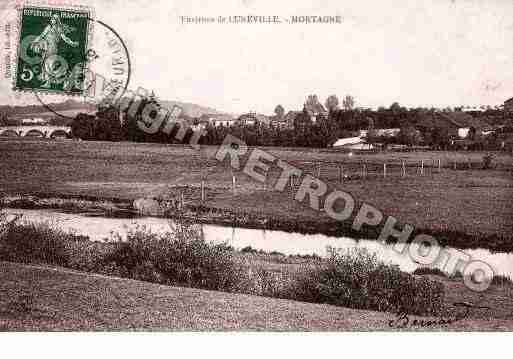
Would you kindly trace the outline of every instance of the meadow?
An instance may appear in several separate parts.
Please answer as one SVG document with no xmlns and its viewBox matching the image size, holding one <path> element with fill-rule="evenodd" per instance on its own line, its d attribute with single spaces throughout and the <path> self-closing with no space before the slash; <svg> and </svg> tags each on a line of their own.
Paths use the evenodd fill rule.
<svg viewBox="0 0 513 359">
<path fill-rule="evenodd" d="M 227 210 L 234 216 L 253 216 L 281 223 L 282 229 L 301 230 L 313 225 L 313 231 L 323 232 L 323 225 L 328 226 L 334 222 L 322 212 L 312 210 L 306 205 L 293 200 L 294 192 L 289 186 L 285 192 L 274 191 L 272 186 L 278 174 L 271 172 L 265 184 L 257 182 L 240 172 L 231 170 L 226 161 L 222 163 L 207 156 L 207 152 L 215 152 L 216 148 L 202 148 L 199 152 L 187 146 L 135 143 L 55 141 L 18 139 L 0 139 L 0 190 L 4 195 L 33 194 L 44 197 L 81 196 L 105 200 L 132 201 L 138 198 L 170 199 L 181 195 L 190 206 L 200 206 L 204 210 Z M 513 156 L 505 153 L 494 153 L 493 168 L 482 169 L 483 152 L 382 152 L 370 154 L 352 154 L 330 150 L 275 148 L 264 148 L 267 152 L 320 178 L 333 188 L 340 188 L 352 194 L 358 203 L 365 202 L 373 205 L 383 211 L 385 215 L 393 215 L 402 223 L 408 223 L 420 230 L 442 236 L 442 243 L 465 247 L 481 246 L 496 250 L 511 250 L 513 227 Z M 206 198 L 201 202 L 201 184 L 203 180 Z M 382 174 L 383 163 L 387 164 L 386 178 Z M 420 165 L 424 161 L 424 173 L 420 176 Z M 237 183 L 233 189 L 233 176 Z M 364 164 L 366 173 L 361 176 Z"/>
<path fill-rule="evenodd" d="M 392 313 L 353 309 L 324 304 L 317 304 L 243 294 L 227 293 L 190 288 L 166 286 L 128 279 L 115 278 L 60 268 L 0 261 L 0 291 L 5 294 L 0 297 L 0 331 L 63 331 L 78 330 L 101 331 L 115 330 L 148 331 L 154 330 L 169 331 L 243 330 L 248 331 L 338 331 L 401 330 L 390 327 L 389 322 L 397 317 Z M 502 312 L 491 318 L 487 310 L 472 310 L 468 319 L 459 321 L 447 326 L 409 326 L 402 330 L 451 330 L 455 331 L 484 330 L 512 330 L 511 308 L 504 306 L 512 301 L 497 292 L 496 301 L 503 300 Z M 411 319 L 436 320 L 440 318 L 410 316 Z M 452 318 L 457 312 L 451 307 L 448 317 Z"/>
</svg>

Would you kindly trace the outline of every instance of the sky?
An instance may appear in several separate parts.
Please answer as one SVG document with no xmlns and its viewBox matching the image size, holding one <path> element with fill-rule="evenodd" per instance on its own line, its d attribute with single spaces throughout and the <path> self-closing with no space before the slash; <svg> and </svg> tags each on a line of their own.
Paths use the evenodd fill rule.
<svg viewBox="0 0 513 359">
<path fill-rule="evenodd" d="M 467 1 L 463 0 L 433 0 L 429 1 L 389 0 L 372 1 L 366 0 L 301 0 L 287 1 L 265 0 L 214 1 L 196 0 L 178 1 L 120 0 L 93 0 L 84 2 L 94 8 L 96 17 L 116 29 L 127 45 L 132 63 L 131 88 L 143 87 L 154 91 L 160 99 L 195 103 L 234 113 L 253 111 L 270 114 L 279 103 L 287 110 L 301 109 L 307 95 L 316 93 L 322 101 L 334 93 L 341 99 L 348 94 L 354 96 L 357 106 L 368 107 L 389 106 L 396 101 L 407 107 L 439 107 L 469 105 L 496 105 L 513 96 L 513 6 L 510 0 Z M 182 24 L 179 16 L 231 16 L 236 15 L 274 15 L 286 18 L 296 15 L 342 16 L 341 24 Z M 9 81 L 2 76 L 0 83 L 0 103 L 29 103 L 32 95 L 13 96 Z M 8 0 L 3 0 L 0 6 L 3 21 L 9 21 L 12 5 Z"/>
</svg>

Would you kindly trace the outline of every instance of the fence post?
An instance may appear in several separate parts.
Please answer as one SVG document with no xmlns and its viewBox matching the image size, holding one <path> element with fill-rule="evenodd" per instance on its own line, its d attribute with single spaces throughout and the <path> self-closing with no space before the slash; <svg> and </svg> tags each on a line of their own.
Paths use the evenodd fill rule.
<svg viewBox="0 0 513 359">
<path fill-rule="evenodd" d="M 441 173 L 441 159 L 438 159 L 438 172 Z"/>
<path fill-rule="evenodd" d="M 406 175 L 406 171 L 405 162 L 406 161 L 402 160 L 402 177 L 405 177 Z"/>
<path fill-rule="evenodd" d="M 468 168 L 471 169 L 471 161 L 469 156 L 467 159 L 468 164 Z"/>
<path fill-rule="evenodd" d="M 383 177 L 386 178 L 386 163 L 384 163 L 383 166 Z"/>
<path fill-rule="evenodd" d="M 365 178 L 366 178 L 367 170 L 366 165 L 367 164 L 363 163 L 362 170 L 362 177 Z"/>
<path fill-rule="evenodd" d="M 201 184 L 201 200 L 202 202 L 205 201 L 205 189 L 204 182 L 202 179 Z"/>
<path fill-rule="evenodd" d="M 420 175 L 423 176 L 424 174 L 424 161 L 422 158 L 421 162 Z"/>
<path fill-rule="evenodd" d="M 457 164 L 455 159 L 453 162 L 453 166 L 454 170 L 457 170 Z"/>
<path fill-rule="evenodd" d="M 236 181 L 235 175 L 232 175 L 232 191 L 233 195 L 235 195 Z"/>
<path fill-rule="evenodd" d="M 321 174 L 321 165 L 319 162 L 317 169 L 317 178 L 320 178 Z"/>
</svg>

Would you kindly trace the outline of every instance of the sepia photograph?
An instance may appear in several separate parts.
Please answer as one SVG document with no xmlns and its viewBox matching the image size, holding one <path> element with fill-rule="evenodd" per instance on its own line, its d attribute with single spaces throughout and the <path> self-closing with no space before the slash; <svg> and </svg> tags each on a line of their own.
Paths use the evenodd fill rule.
<svg viewBox="0 0 513 359">
<path fill-rule="evenodd" d="M 0 332 L 171 332 L 232 333 L 423 332 L 513 332 L 513 2 L 504 0 L 402 0 L 294 1 L 242 0 L 214 1 L 197 0 L 1 0 L 0 15 Z"/>
</svg>

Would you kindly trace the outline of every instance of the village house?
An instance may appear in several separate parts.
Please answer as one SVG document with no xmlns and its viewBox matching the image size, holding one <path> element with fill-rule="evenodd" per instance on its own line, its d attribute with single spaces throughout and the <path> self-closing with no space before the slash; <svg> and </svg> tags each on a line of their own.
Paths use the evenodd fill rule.
<svg viewBox="0 0 513 359">
<path fill-rule="evenodd" d="M 381 136 L 388 137 L 396 137 L 399 132 L 400 132 L 400 128 L 387 128 L 383 129 L 374 129 L 373 132 L 374 132 L 376 136 L 381 137 Z M 359 132 L 359 136 L 362 137 L 367 137 L 368 130 L 360 130 Z"/>
<path fill-rule="evenodd" d="M 25 118 L 21 120 L 21 124 L 24 125 L 43 125 L 48 124 L 48 120 L 46 120 L 42 118 Z"/>
<path fill-rule="evenodd" d="M 285 116 L 280 117 L 276 116 L 273 116 L 269 118 L 269 125 L 273 127 L 283 129 L 292 128 L 292 126 L 290 126 L 290 123 L 294 123 L 288 121 L 285 114 Z"/>
<path fill-rule="evenodd" d="M 264 124 L 268 125 L 270 122 L 270 117 L 254 112 L 250 112 L 240 116 L 237 120 L 237 123 L 242 126 L 250 126 L 258 124 Z"/>
<path fill-rule="evenodd" d="M 288 111 L 286 115 L 283 117 L 282 122 L 286 123 L 286 127 L 291 129 L 294 128 L 294 125 L 296 117 L 300 115 L 303 112 L 299 111 Z"/>
<path fill-rule="evenodd" d="M 512 113 L 513 111 L 513 97 L 508 99 L 504 102 L 504 111 L 507 113 Z"/>
<path fill-rule="evenodd" d="M 487 107 L 483 105 L 479 106 L 462 106 L 461 109 L 462 112 L 483 112 L 487 110 Z"/>
<path fill-rule="evenodd" d="M 199 119 L 201 123 L 209 123 L 211 126 L 216 127 L 220 126 L 229 127 L 235 124 L 235 120 L 231 115 L 227 114 L 219 114 L 215 113 L 217 114 L 202 114 Z"/>
<path fill-rule="evenodd" d="M 418 122 L 416 127 L 420 129 L 423 132 L 431 132 L 434 130 L 445 130 L 450 137 L 462 139 L 469 137 L 469 135 L 477 135 L 489 133 L 492 129 L 492 126 L 480 119 L 472 117 L 469 113 L 458 111 L 452 112 L 436 112 L 433 114 L 423 116 Z"/>
<path fill-rule="evenodd" d="M 344 150 L 370 150 L 374 149 L 374 146 L 366 141 L 365 137 L 357 136 L 359 137 L 351 137 L 338 139 L 333 145 L 333 148 Z"/>
<path fill-rule="evenodd" d="M 312 123 L 316 123 L 319 119 L 323 117 L 325 118 L 328 116 L 328 112 L 325 108 L 321 103 L 317 101 L 317 102 L 313 103 L 309 103 L 309 102 L 305 103 L 303 111 L 307 113 L 309 116 Z"/>
</svg>

